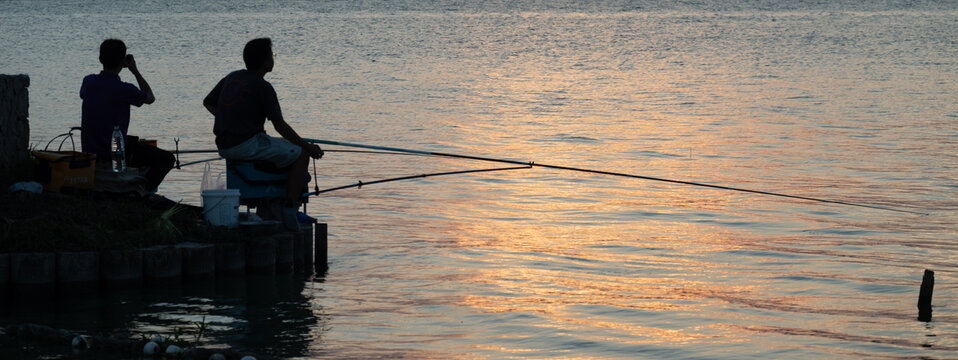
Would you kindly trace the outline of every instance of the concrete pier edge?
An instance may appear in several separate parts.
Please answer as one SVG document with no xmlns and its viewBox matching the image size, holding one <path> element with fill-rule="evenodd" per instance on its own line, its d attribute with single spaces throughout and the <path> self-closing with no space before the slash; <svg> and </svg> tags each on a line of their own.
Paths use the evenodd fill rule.
<svg viewBox="0 0 958 360">
<path fill-rule="evenodd" d="M 294 272 L 294 238 L 298 236 L 299 233 L 294 233 L 289 232 L 276 235 L 273 238 L 276 243 L 276 274 L 290 274 Z"/>
<path fill-rule="evenodd" d="M 246 244 L 242 242 L 235 242 L 231 243 L 219 243 L 215 244 L 215 268 L 217 276 L 234 276 L 245 275 L 247 266 Z"/>
<path fill-rule="evenodd" d="M 173 246 L 166 245 L 162 246 L 155 246 L 142 249 L 143 253 L 143 275 L 145 280 L 151 282 L 160 282 L 167 283 L 179 281 L 182 276 L 182 261 L 179 248 Z"/>
<path fill-rule="evenodd" d="M 216 271 L 216 247 L 212 244 L 208 244 L 187 242 L 174 245 L 179 249 L 182 263 L 182 274 L 184 278 L 207 277 L 211 277 L 215 275 Z"/>
<path fill-rule="evenodd" d="M 11 282 L 14 286 L 27 285 L 51 285 L 55 283 L 56 279 L 56 253 L 14 253 L 10 255 L 10 272 Z"/>
<path fill-rule="evenodd" d="M 100 275 L 101 283 L 108 286 L 131 285 L 138 285 L 142 283 L 143 279 L 143 251 L 140 249 L 131 249 L 129 250 L 112 250 L 102 251 L 100 257 Z"/>
<path fill-rule="evenodd" d="M 0 254 L 0 293 L 7 290 L 9 286 L 10 282 L 10 258 L 9 254 Z"/>
<path fill-rule="evenodd" d="M 78 252 L 56 252 L 56 262 L 57 276 L 56 283 L 59 288 L 69 288 L 73 290 L 92 290 L 97 288 L 100 278 L 100 252 L 96 251 L 82 251 Z"/>
<path fill-rule="evenodd" d="M 275 237 L 263 237 L 250 240 L 246 242 L 246 273 L 249 275 L 275 275 L 277 258 L 276 260 L 277 250 L 276 241 Z"/>
</svg>

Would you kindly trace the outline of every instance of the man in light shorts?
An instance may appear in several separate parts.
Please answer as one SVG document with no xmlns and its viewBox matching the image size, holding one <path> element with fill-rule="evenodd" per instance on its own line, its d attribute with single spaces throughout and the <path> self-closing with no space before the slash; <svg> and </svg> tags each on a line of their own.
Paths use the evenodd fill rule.
<svg viewBox="0 0 958 360">
<path fill-rule="evenodd" d="M 271 84 L 264 79 L 265 74 L 273 70 L 275 54 L 272 50 L 270 38 L 260 38 L 252 40 L 246 44 L 243 54 L 246 69 L 234 71 L 222 79 L 204 99 L 203 104 L 215 117 L 213 131 L 216 136 L 216 144 L 220 155 L 229 160 L 262 160 L 270 162 L 280 168 L 288 168 L 287 195 L 284 214 L 292 207 L 294 215 L 299 205 L 300 193 L 304 185 L 309 158 L 322 158 L 323 152 L 319 146 L 305 142 L 288 124 L 283 118 L 276 93 Z M 265 132 L 265 123 L 267 119 L 271 121 L 275 129 L 283 138 L 268 136 Z"/>
<path fill-rule="evenodd" d="M 257 133 L 254 136 L 238 145 L 225 149 L 221 149 L 217 152 L 225 159 L 234 159 L 266 161 L 276 165 L 277 168 L 284 168 L 293 164 L 303 153 L 303 147 L 294 144 L 287 140 L 282 138 L 271 137 L 265 133 Z"/>
</svg>

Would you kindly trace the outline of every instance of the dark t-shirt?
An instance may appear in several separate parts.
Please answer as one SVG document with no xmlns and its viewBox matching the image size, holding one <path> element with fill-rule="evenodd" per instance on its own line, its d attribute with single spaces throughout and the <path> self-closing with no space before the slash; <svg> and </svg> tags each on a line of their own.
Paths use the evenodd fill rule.
<svg viewBox="0 0 958 360">
<path fill-rule="evenodd" d="M 205 98 L 203 103 L 215 107 L 216 111 L 213 131 L 216 136 L 216 144 L 219 149 L 226 149 L 236 146 L 257 134 L 265 131 L 264 126 L 266 119 L 282 119 L 280 107 L 276 93 L 270 83 L 257 73 L 246 70 L 239 70 L 231 73 L 221 80 Z"/>
<path fill-rule="evenodd" d="M 98 159 L 110 159 L 111 153 L 111 140 L 114 126 L 119 126 L 122 133 L 126 136 L 130 121 L 130 106 L 142 106 L 149 96 L 132 84 L 121 81 L 119 75 L 111 72 L 104 71 L 98 74 L 92 74 L 84 77 L 80 91 L 80 96 L 82 100 L 81 125 L 81 141 L 82 151 L 97 154 Z"/>
</svg>

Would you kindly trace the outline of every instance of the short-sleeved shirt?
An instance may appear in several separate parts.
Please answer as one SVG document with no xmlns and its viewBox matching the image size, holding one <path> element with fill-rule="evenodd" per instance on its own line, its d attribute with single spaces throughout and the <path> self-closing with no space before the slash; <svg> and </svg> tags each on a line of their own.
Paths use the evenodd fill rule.
<svg viewBox="0 0 958 360">
<path fill-rule="evenodd" d="M 265 133 L 264 125 L 266 120 L 282 119 L 280 107 L 276 93 L 272 85 L 257 73 L 247 70 L 239 70 L 231 73 L 221 80 L 205 98 L 203 103 L 216 108 L 215 120 L 213 130 L 216 137 L 216 144 L 218 149 L 227 149 L 238 145 L 260 133 Z"/>
<path fill-rule="evenodd" d="M 132 84 L 123 82 L 118 74 L 106 71 L 96 74 L 91 74 L 84 77 L 80 91 L 82 102 L 81 127 L 81 141 L 82 151 L 90 153 L 96 153 L 99 159 L 109 159 L 111 151 L 111 139 L 114 127 L 118 125 L 123 135 L 127 134 L 130 121 L 130 105 L 140 107 L 146 102 L 148 95 Z"/>
</svg>

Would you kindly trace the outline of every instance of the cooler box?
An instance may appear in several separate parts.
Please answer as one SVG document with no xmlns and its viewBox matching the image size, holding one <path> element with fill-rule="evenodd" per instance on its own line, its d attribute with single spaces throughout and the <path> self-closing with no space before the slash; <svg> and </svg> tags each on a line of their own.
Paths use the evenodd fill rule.
<svg viewBox="0 0 958 360">
<path fill-rule="evenodd" d="M 68 187 L 82 189 L 93 189 L 96 154 L 71 151 L 33 151 L 32 155 L 37 159 L 36 174 L 36 180 L 43 184 L 44 191 L 59 192 L 62 187 Z"/>
<path fill-rule="evenodd" d="M 277 168 L 270 163 L 258 161 L 246 161 L 226 160 L 227 189 L 239 189 L 241 204 L 248 205 L 253 201 L 269 198 L 286 198 L 287 168 Z M 310 181 L 307 173 L 305 185 Z M 303 193 L 307 192 L 308 187 L 304 186 Z"/>
</svg>

